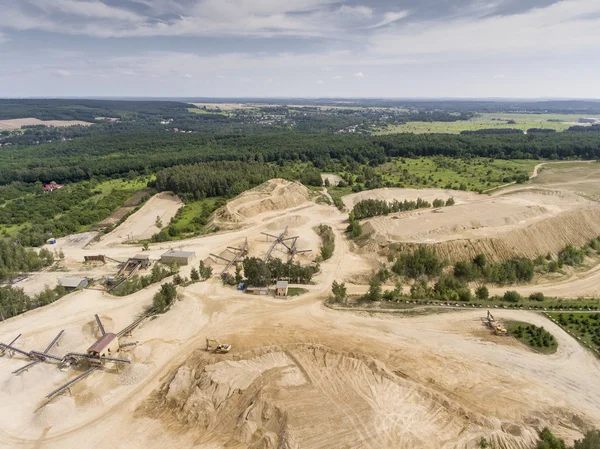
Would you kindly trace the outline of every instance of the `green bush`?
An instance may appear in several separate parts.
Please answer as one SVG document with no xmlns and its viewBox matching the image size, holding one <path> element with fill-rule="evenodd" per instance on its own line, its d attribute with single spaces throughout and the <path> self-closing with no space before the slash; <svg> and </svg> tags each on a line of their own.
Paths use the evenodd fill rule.
<svg viewBox="0 0 600 449">
<path fill-rule="evenodd" d="M 436 253 L 424 246 L 419 246 L 417 250 L 413 253 L 403 252 L 392 266 L 392 270 L 394 273 L 415 279 L 424 276 L 436 276 L 440 275 L 443 267 L 443 263 L 438 257 Z"/>
<path fill-rule="evenodd" d="M 503 296 L 503 300 L 506 302 L 517 303 L 521 301 L 522 299 L 521 295 L 518 292 L 514 291 L 506 291 L 504 295 Z"/>
<path fill-rule="evenodd" d="M 575 266 L 580 265 L 584 261 L 585 253 L 582 249 L 573 247 L 572 245 L 569 245 L 559 252 L 558 256 L 558 260 L 564 264 L 571 266 Z"/>
</svg>

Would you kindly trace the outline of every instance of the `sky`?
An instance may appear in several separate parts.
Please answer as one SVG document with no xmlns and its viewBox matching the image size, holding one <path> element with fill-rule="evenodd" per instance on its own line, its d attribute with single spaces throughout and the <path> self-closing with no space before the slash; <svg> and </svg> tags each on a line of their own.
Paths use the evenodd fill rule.
<svg viewBox="0 0 600 449">
<path fill-rule="evenodd" d="M 0 0 L 0 97 L 126 96 L 131 97 L 252 97 L 503 98 L 600 98 L 600 0 L 208 0 Z"/>
</svg>

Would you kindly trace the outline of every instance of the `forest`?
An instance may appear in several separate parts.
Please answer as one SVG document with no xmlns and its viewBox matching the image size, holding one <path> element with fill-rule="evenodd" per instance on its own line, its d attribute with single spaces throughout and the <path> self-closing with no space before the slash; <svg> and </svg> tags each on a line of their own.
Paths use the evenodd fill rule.
<svg viewBox="0 0 600 449">
<path fill-rule="evenodd" d="M 84 138 L 71 141 L 33 146 L 15 146 L 4 148 L 0 153 L 0 185 L 16 182 L 77 182 L 97 176 L 124 176 L 133 171 L 144 174 L 155 172 L 171 166 L 218 161 L 269 162 L 281 165 L 286 161 L 311 161 L 317 168 L 325 169 L 335 161 L 356 162 L 373 166 L 386 162 L 389 157 L 412 157 L 442 155 L 452 157 L 481 157 L 501 159 L 563 159 L 576 158 L 589 159 L 600 158 L 600 133 L 593 132 L 583 133 L 570 132 L 547 134 L 506 134 L 483 135 L 400 134 L 379 136 L 336 135 L 330 134 L 258 133 L 246 136 L 221 136 L 206 134 L 125 133 Z"/>
</svg>

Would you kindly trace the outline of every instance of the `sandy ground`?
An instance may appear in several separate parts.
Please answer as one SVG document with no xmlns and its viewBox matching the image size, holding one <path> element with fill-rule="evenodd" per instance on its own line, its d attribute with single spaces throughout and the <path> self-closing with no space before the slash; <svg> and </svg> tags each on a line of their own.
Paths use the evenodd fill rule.
<svg viewBox="0 0 600 449">
<path fill-rule="evenodd" d="M 329 180 L 330 185 L 333 186 L 337 186 L 342 180 L 342 179 L 339 175 L 333 174 L 322 174 L 323 183 L 327 180 Z"/>
<path fill-rule="evenodd" d="M 163 192 L 152 197 L 137 211 L 130 216 L 116 229 L 102 237 L 99 244 L 93 246 L 111 246 L 127 242 L 148 239 L 161 230 L 156 225 L 156 218 L 160 217 L 163 226 L 167 226 L 171 219 L 183 204 L 181 200 L 176 196 L 170 193 Z"/>
<path fill-rule="evenodd" d="M 389 243 L 422 243 L 434 245 L 439 254 L 452 260 L 470 259 L 479 253 L 485 253 L 492 261 L 518 256 L 535 257 L 549 252 L 556 253 L 569 244 L 581 246 L 600 234 L 600 204 L 582 195 L 552 187 L 522 186 L 490 195 L 479 195 L 461 192 L 457 194 L 439 189 L 412 190 L 408 189 L 385 189 L 363 192 L 343 198 L 349 208 L 358 201 L 369 198 L 383 199 L 387 201 L 422 198 L 430 201 L 434 198 L 446 199 L 453 194 L 456 202 L 454 206 L 435 209 L 423 209 L 392 214 L 363 220 L 363 231 L 372 235 L 372 242 L 382 245 Z"/>
<path fill-rule="evenodd" d="M 21 119 L 16 119 L 4 120 L 0 121 L 0 130 L 7 130 L 18 129 L 23 126 L 32 125 L 43 125 L 49 127 L 62 127 L 78 125 L 88 126 L 94 123 L 72 120 L 73 121 L 65 120 L 50 120 L 44 121 L 34 118 L 23 118 Z"/>
<path fill-rule="evenodd" d="M 119 372 L 109 365 L 48 404 L 43 399 L 46 394 L 78 374 L 77 370 L 63 371 L 50 364 L 37 365 L 18 377 L 9 373 L 27 362 L 17 355 L 0 359 L 0 448 L 186 448 L 218 449 L 223 448 L 476 448 L 482 435 L 501 448 L 531 448 L 538 428 L 548 426 L 570 441 L 588 428 L 600 426 L 600 391 L 596 387 L 600 362 L 558 327 L 540 315 L 525 311 L 502 311 L 497 318 L 524 320 L 548 328 L 560 343 L 556 355 L 537 355 L 510 339 L 492 336 L 481 321 L 486 311 L 474 310 L 408 318 L 331 310 L 321 305 L 334 280 L 354 281 L 376 266 L 372 260 L 350 251 L 350 244 L 343 236 L 347 216 L 331 206 L 312 204 L 292 187 L 299 196 L 288 203 L 290 186 L 277 182 L 245 203 L 238 201 L 231 210 L 238 216 L 248 213 L 241 229 L 177 242 L 184 249 L 195 251 L 199 260 L 249 239 L 250 256 L 263 257 L 268 247 L 262 232 L 277 233 L 289 225 L 290 235 L 299 235 L 298 247 L 318 249 L 319 241 L 312 228 L 322 222 L 331 225 L 337 238 L 333 258 L 321 264 L 321 270 L 305 295 L 289 300 L 250 296 L 222 286 L 218 278 L 179 289 L 180 298 L 168 313 L 144 322 L 125 342 L 139 342 L 119 352 L 134 363 Z M 55 303 L 0 323 L 0 341 L 9 341 L 21 332 L 18 348 L 42 350 L 61 329 L 66 332 L 52 354 L 86 350 L 99 336 L 93 315 L 99 313 L 108 331 L 118 331 L 131 323 L 150 302 L 160 285 L 153 285 L 130 296 L 117 298 L 103 292 L 89 289 L 70 294 Z M 71 274 L 83 269 L 83 255 L 102 254 L 123 261 L 141 249 L 104 239 L 91 248 L 65 241 L 56 243 L 65 251 L 65 269 Z M 229 355 L 215 355 L 203 351 L 206 336 L 234 345 Z M 151 244 L 148 254 L 156 260 L 171 244 Z M 89 265 L 89 274 L 102 275 L 117 265 Z M 577 279 L 561 284 L 574 295 Z M 581 275 L 598 279 L 600 269 Z"/>
</svg>

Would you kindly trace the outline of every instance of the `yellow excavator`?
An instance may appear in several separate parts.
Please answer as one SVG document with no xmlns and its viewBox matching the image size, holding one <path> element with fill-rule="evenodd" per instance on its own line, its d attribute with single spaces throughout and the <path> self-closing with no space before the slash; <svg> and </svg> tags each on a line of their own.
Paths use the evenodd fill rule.
<svg viewBox="0 0 600 449">
<path fill-rule="evenodd" d="M 215 353 L 225 353 L 229 352 L 231 348 L 231 344 L 223 344 L 216 340 L 217 339 L 208 338 L 207 336 L 206 341 L 206 351 L 213 351 L 213 347 Z"/>
<path fill-rule="evenodd" d="M 486 324 L 498 335 L 508 335 L 508 333 L 507 329 L 503 327 L 501 323 L 497 322 L 488 309 L 487 314 L 487 322 Z"/>
</svg>

